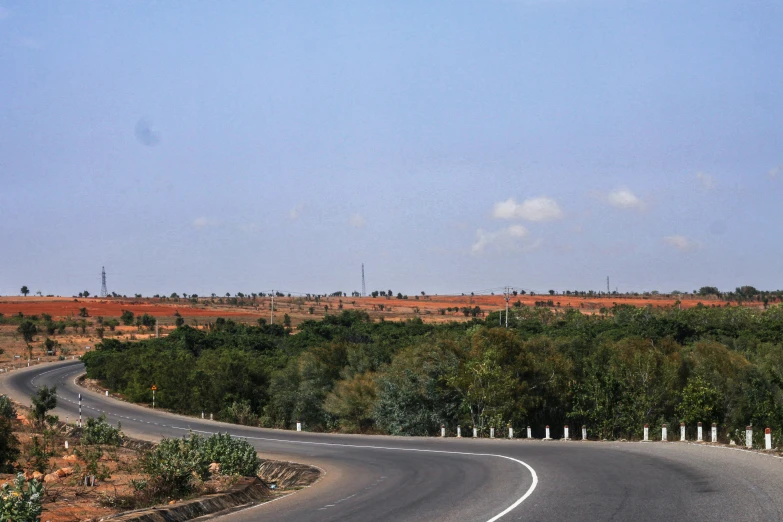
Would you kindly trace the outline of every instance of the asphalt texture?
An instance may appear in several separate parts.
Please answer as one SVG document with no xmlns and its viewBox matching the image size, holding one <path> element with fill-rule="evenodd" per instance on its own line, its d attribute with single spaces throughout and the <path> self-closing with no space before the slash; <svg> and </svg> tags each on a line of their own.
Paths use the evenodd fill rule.
<svg viewBox="0 0 783 522">
<path fill-rule="evenodd" d="M 56 414 L 73 423 L 78 417 L 78 393 L 82 393 L 84 418 L 104 413 L 112 423 L 121 422 L 123 431 L 133 437 L 149 440 L 186 435 L 190 431 L 206 434 L 221 432 L 247 438 L 258 450 L 261 458 L 275 458 L 316 465 L 326 473 L 315 485 L 275 501 L 218 518 L 227 522 L 266 521 L 485 521 L 648 521 L 675 520 L 783 521 L 783 459 L 733 448 L 684 443 L 620 443 L 598 442 L 368 436 L 321 434 L 245 427 L 176 415 L 122 402 L 77 386 L 73 380 L 85 370 L 77 360 L 12 371 L 0 377 L 0 391 L 25 404 L 38 386 L 57 385 L 59 399 Z"/>
</svg>

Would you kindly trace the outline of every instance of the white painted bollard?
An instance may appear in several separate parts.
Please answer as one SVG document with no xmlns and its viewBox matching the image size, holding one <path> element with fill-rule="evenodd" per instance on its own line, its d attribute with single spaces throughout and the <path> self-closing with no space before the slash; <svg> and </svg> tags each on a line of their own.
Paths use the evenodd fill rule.
<svg viewBox="0 0 783 522">
<path fill-rule="evenodd" d="M 494 427 L 491 427 L 490 430 L 490 438 L 494 438 L 495 434 L 495 432 Z"/>
<path fill-rule="evenodd" d="M 564 428 L 564 440 L 566 441 L 570 440 L 569 433 L 569 429 L 568 425 L 565 425 Z"/>
<path fill-rule="evenodd" d="M 27 364 L 28 368 L 30 365 L 30 361 L 28 358 Z"/>
<path fill-rule="evenodd" d="M 582 427 L 582 441 L 587 440 L 587 432 L 586 427 L 584 424 Z"/>
<path fill-rule="evenodd" d="M 205 417 L 205 415 L 203 411 L 201 413 L 201 419 L 203 420 Z"/>
<path fill-rule="evenodd" d="M 662 425 L 661 434 L 661 440 L 664 442 L 668 442 L 667 425 L 665 424 Z"/>
<path fill-rule="evenodd" d="M 532 431 L 530 426 L 527 426 L 527 438 L 530 439 L 532 438 Z"/>
<path fill-rule="evenodd" d="M 213 419 L 213 415 L 214 414 L 210 413 L 210 421 L 214 420 Z"/>
<path fill-rule="evenodd" d="M 545 429 L 545 439 L 543 440 L 552 440 L 550 436 L 550 427 L 547 425 Z"/>
<path fill-rule="evenodd" d="M 475 427 L 473 427 L 473 438 L 477 438 L 477 428 Z"/>
<path fill-rule="evenodd" d="M 461 438 L 461 429 L 460 425 L 457 425 L 457 437 L 460 438 Z"/>
<path fill-rule="evenodd" d="M 69 444 L 67 440 L 64 443 L 65 449 L 68 450 L 69 448 Z"/>
<path fill-rule="evenodd" d="M 445 425 L 442 425 L 441 428 L 441 437 L 445 437 L 446 434 Z"/>
<path fill-rule="evenodd" d="M 713 443 L 717 443 L 717 427 L 716 423 L 712 423 L 711 430 L 711 440 Z"/>
<path fill-rule="evenodd" d="M 767 450 L 771 450 L 772 448 L 771 432 L 770 428 L 766 428 L 765 431 L 765 449 Z"/>
<path fill-rule="evenodd" d="M 746 447 L 748 448 L 752 448 L 753 443 L 752 442 L 752 427 L 747 425 L 746 430 Z"/>
<path fill-rule="evenodd" d="M 680 425 L 680 440 L 682 441 L 686 441 L 685 425 L 686 424 L 682 423 Z"/>
<path fill-rule="evenodd" d="M 643 433 L 644 431 L 644 437 L 643 441 L 645 442 L 649 442 L 649 426 L 646 424 L 645 423 Z"/>
<path fill-rule="evenodd" d="M 702 423 L 698 421 L 697 426 L 697 442 L 703 442 L 703 434 Z"/>
<path fill-rule="evenodd" d="M 301 432 L 301 423 L 302 422 L 298 421 L 296 423 L 296 430 L 297 432 Z"/>
<path fill-rule="evenodd" d="M 510 424 L 508 427 L 508 437 L 509 439 L 513 439 L 514 431 L 513 433 L 513 429 Z"/>
</svg>

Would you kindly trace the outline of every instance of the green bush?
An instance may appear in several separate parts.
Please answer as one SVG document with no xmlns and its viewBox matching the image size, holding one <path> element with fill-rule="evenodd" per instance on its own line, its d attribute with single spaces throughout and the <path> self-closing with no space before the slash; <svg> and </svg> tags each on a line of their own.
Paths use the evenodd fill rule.
<svg viewBox="0 0 783 522">
<path fill-rule="evenodd" d="M 86 423 L 82 440 L 84 444 L 93 445 L 107 445 L 118 446 L 121 442 L 122 435 L 120 429 L 120 423 L 116 428 L 107 422 L 105 414 L 101 414 L 98 418 L 88 418 Z"/>
<path fill-rule="evenodd" d="M 246 441 L 233 438 L 227 434 L 216 434 L 207 438 L 191 433 L 189 437 L 180 439 L 163 439 L 159 445 L 142 459 L 142 469 L 150 476 L 149 487 L 153 496 L 157 497 L 185 495 L 193 491 L 198 481 L 207 479 L 210 474 L 209 467 L 212 462 L 220 463 L 222 474 L 251 476 L 256 474 L 258 466 L 258 459 L 255 449 Z"/>
<path fill-rule="evenodd" d="M 3 484 L 0 488 L 0 520 L 18 522 L 39 522 L 42 510 L 41 501 L 44 490 L 44 485 L 36 480 L 26 483 L 24 475 L 20 473 L 16 477 L 11 484 L 7 483 Z"/>
</svg>

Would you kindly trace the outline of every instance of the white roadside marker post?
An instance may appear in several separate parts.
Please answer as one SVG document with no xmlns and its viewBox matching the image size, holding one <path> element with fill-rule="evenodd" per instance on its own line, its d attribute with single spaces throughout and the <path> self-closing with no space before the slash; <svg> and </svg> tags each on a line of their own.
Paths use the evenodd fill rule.
<svg viewBox="0 0 783 522">
<path fill-rule="evenodd" d="M 545 436 L 544 440 L 552 440 L 550 436 L 550 429 L 549 425 L 546 425 L 545 432 Z"/>
<path fill-rule="evenodd" d="M 703 442 L 703 435 L 702 422 L 698 422 L 697 425 L 697 442 Z"/>
<path fill-rule="evenodd" d="M 752 442 L 752 426 L 747 426 L 746 429 L 746 447 L 748 448 L 752 448 L 753 443 Z"/>
<path fill-rule="evenodd" d="M 712 423 L 711 430 L 711 440 L 713 443 L 717 443 L 717 427 L 716 423 Z"/>
<path fill-rule="evenodd" d="M 445 425 L 442 425 L 441 428 L 441 437 L 445 437 Z"/>
<path fill-rule="evenodd" d="M 570 440 L 569 433 L 569 429 L 568 425 L 565 425 L 564 428 L 564 441 L 568 441 Z"/>
<path fill-rule="evenodd" d="M 214 420 L 213 419 L 213 413 L 210 413 L 210 421 Z"/>
<path fill-rule="evenodd" d="M 495 432 L 494 427 L 490 427 L 490 438 L 494 438 L 495 436 Z"/>
<path fill-rule="evenodd" d="M 473 438 L 477 438 L 477 429 L 474 425 L 473 430 Z"/>
<path fill-rule="evenodd" d="M 643 442 L 649 442 L 649 425 L 645 423 L 643 433 L 644 433 L 644 437 Z"/>
<path fill-rule="evenodd" d="M 508 437 L 509 439 L 513 439 L 514 437 L 513 427 L 509 424 L 508 427 Z"/>
<path fill-rule="evenodd" d="M 767 450 L 771 450 L 772 448 L 771 432 L 770 428 L 766 428 L 765 431 L 765 449 Z"/>
<path fill-rule="evenodd" d="M 682 441 L 682 442 L 686 441 L 685 425 L 686 424 L 681 422 L 680 427 L 680 441 Z"/>
<path fill-rule="evenodd" d="M 532 438 L 532 431 L 530 426 L 527 426 L 527 438 L 530 439 Z"/>
<path fill-rule="evenodd" d="M 296 423 L 296 430 L 297 432 L 301 432 L 301 422 L 298 420 Z"/>
<path fill-rule="evenodd" d="M 661 438 L 662 442 L 668 442 L 667 426 L 668 425 L 664 423 L 662 426 L 661 434 Z"/>
<path fill-rule="evenodd" d="M 461 438 L 461 429 L 460 425 L 457 425 L 457 437 L 460 438 Z"/>
<path fill-rule="evenodd" d="M 583 441 L 587 440 L 587 434 L 586 425 L 582 425 L 582 439 Z"/>
</svg>

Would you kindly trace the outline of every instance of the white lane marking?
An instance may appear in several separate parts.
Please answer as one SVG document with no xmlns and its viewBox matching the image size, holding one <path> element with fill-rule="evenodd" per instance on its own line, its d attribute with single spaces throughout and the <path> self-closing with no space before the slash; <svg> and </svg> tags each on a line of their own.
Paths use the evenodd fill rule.
<svg viewBox="0 0 783 522">
<path fill-rule="evenodd" d="M 462 452 L 413 448 L 407 448 L 361 445 L 319 442 L 290 440 L 261 437 L 244 436 L 240 438 L 272 442 L 277 442 L 308 445 L 327 446 L 332 446 L 362 449 L 367 449 L 429 453 L 502 458 L 518 463 L 524 467 L 530 472 L 532 479 L 531 485 L 525 493 L 511 505 L 501 512 L 493 517 L 487 520 L 487 522 L 495 522 L 513 510 L 521 504 L 533 493 L 537 486 L 538 482 L 538 478 L 534 469 L 526 463 L 517 459 L 503 455 L 484 453 Z M 197 430 L 175 426 L 169 428 L 198 433 L 213 434 L 216 432 L 202 430 Z M 45 372 L 37 375 L 39 376 L 50 372 Z"/>
<path fill-rule="evenodd" d="M 523 466 L 530 472 L 532 479 L 531 485 L 523 495 L 507 508 L 493 517 L 487 520 L 487 522 L 495 522 L 510 512 L 524 502 L 533 492 L 536 488 L 538 483 L 538 478 L 534 469 L 526 463 L 517 459 L 503 455 L 495 454 L 422 449 L 414 448 L 405 448 L 361 445 L 289 440 L 261 437 L 243 436 L 240 438 L 272 442 L 279 442 L 297 444 L 325 446 L 335 446 L 362 449 L 368 449 L 430 453 L 475 456 L 497 457 L 513 461 Z M 213 434 L 214 432 L 171 426 L 172 429 L 177 429 L 190 431 L 198 433 Z"/>
</svg>

